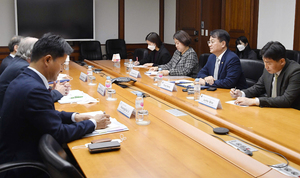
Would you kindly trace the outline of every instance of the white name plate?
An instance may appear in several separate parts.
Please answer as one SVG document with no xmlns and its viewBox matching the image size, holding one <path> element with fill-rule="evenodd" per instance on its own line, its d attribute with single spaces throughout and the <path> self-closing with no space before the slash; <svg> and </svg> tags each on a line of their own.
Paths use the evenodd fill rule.
<svg viewBox="0 0 300 178">
<path fill-rule="evenodd" d="M 141 75 L 139 71 L 132 69 L 129 74 L 131 76 L 137 78 L 141 78 Z"/>
<path fill-rule="evenodd" d="M 104 86 L 100 83 L 99 84 L 97 90 L 97 92 L 101 94 L 103 96 L 105 96 L 106 87 Z"/>
<path fill-rule="evenodd" d="M 173 83 L 162 80 L 160 87 L 161 88 L 172 92 L 173 91 L 177 91 L 177 89 L 175 83 Z"/>
<path fill-rule="evenodd" d="M 88 81 L 87 80 L 87 74 L 86 74 L 82 72 L 81 73 L 79 79 L 83 81 L 84 82 Z"/>
<path fill-rule="evenodd" d="M 130 118 L 134 110 L 134 107 L 133 107 L 122 101 L 120 101 L 119 105 L 117 109 L 117 110 L 128 118 Z"/>
<path fill-rule="evenodd" d="M 201 94 L 200 98 L 199 103 L 205 105 L 214 109 L 222 109 L 221 103 L 219 99 L 203 94 Z"/>
</svg>

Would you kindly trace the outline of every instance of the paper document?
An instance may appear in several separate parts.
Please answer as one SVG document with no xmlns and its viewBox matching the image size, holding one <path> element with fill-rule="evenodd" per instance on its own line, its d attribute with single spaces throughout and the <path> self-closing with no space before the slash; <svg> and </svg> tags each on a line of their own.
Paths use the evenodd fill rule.
<svg viewBox="0 0 300 178">
<path fill-rule="evenodd" d="M 84 91 L 76 90 L 71 90 L 68 95 L 64 96 L 59 100 L 57 101 L 61 104 L 73 103 L 82 104 L 87 104 L 93 102 L 98 102 L 98 100 L 83 92 Z"/>
<path fill-rule="evenodd" d="M 123 124 L 122 124 L 115 119 L 110 117 L 111 124 L 109 124 L 107 128 L 103 129 L 100 129 L 96 130 L 89 134 L 87 134 L 83 137 L 88 137 L 93 136 L 106 134 L 118 132 L 130 130 Z M 103 114 L 103 112 L 101 111 L 98 111 L 94 112 L 83 113 L 81 114 L 86 114 L 94 116 L 98 114 Z"/>
<path fill-rule="evenodd" d="M 246 107 L 250 107 L 248 106 L 242 105 L 238 105 L 234 103 L 236 101 L 235 100 L 229 101 L 228 101 L 224 103 L 232 104 L 237 106 Z"/>
<path fill-rule="evenodd" d="M 144 73 L 146 74 L 144 75 L 152 75 L 150 76 L 155 75 L 155 76 L 159 73 L 156 71 L 148 71 Z"/>
<path fill-rule="evenodd" d="M 176 109 L 168 109 L 170 110 L 165 110 L 168 112 L 173 115 L 177 117 L 179 116 L 183 116 L 188 115 Z"/>
<path fill-rule="evenodd" d="M 133 65 L 134 68 L 147 68 L 147 66 L 141 65 Z"/>
</svg>

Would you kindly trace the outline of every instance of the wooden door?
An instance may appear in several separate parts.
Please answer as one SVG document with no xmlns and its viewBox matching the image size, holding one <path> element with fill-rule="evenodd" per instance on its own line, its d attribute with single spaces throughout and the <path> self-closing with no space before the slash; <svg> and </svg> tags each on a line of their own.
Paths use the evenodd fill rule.
<svg viewBox="0 0 300 178">
<path fill-rule="evenodd" d="M 222 28 L 229 32 L 231 39 L 229 44 L 229 48 L 233 51 L 235 51 L 235 43 L 236 39 L 240 36 L 246 36 L 248 39 L 250 46 L 252 49 L 256 49 L 257 45 L 257 36 L 258 14 L 258 10 L 259 0 L 223 0 L 223 11 Z"/>
<path fill-rule="evenodd" d="M 209 32 L 215 29 L 221 28 L 222 0 L 177 0 L 177 4 L 176 21 L 176 30 L 184 30 L 191 36 L 192 40 L 191 48 L 192 46 L 196 52 L 198 56 L 203 53 L 209 53 L 209 49 L 207 43 L 209 39 Z"/>
</svg>

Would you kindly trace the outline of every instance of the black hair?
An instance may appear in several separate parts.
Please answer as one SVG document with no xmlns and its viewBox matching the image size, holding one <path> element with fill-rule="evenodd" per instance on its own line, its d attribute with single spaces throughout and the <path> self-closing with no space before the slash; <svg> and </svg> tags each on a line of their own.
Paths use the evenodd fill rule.
<svg viewBox="0 0 300 178">
<path fill-rule="evenodd" d="M 158 34 L 154 32 L 150 32 L 146 37 L 145 40 L 147 40 L 153 43 L 155 43 L 158 48 L 160 48 L 162 44 L 162 42 Z"/>
<path fill-rule="evenodd" d="M 177 31 L 173 36 L 173 39 L 176 39 L 180 42 L 186 46 L 190 46 L 189 45 L 191 42 L 191 36 L 190 38 L 189 34 L 182 30 Z"/>
<path fill-rule="evenodd" d="M 249 55 L 249 53 L 251 50 L 251 48 L 247 38 L 245 36 L 242 36 L 238 37 L 235 43 L 236 45 L 236 53 L 239 57 L 244 59 L 248 59 Z M 240 41 L 242 41 L 245 45 L 247 42 L 247 45 L 243 51 L 239 51 L 237 47 L 237 45 L 241 44 Z"/>
<path fill-rule="evenodd" d="M 278 61 L 283 58 L 285 59 L 286 57 L 286 49 L 280 42 L 276 41 L 270 41 L 261 49 L 261 53 L 260 51 L 262 57 L 265 58 L 273 59 L 274 61 Z"/>
<path fill-rule="evenodd" d="M 31 62 L 36 62 L 41 58 L 47 55 L 51 55 L 54 60 L 59 57 L 63 57 L 66 53 L 68 55 L 72 53 L 74 51 L 73 50 L 69 44 L 61 37 L 57 35 L 54 35 L 50 33 L 46 33 L 48 34 L 44 34 L 43 37 L 38 40 L 34 45 L 32 52 Z"/>
<path fill-rule="evenodd" d="M 225 41 L 226 43 L 227 48 L 229 46 L 230 36 L 228 32 L 222 29 L 216 29 L 210 32 L 210 36 L 212 36 L 214 38 L 219 38 L 217 39 L 221 42 Z"/>
<path fill-rule="evenodd" d="M 16 36 L 12 37 L 12 38 L 9 43 L 8 46 L 10 52 L 13 52 L 14 51 L 14 47 L 15 45 L 19 45 L 20 42 L 23 37 L 21 36 Z"/>
</svg>

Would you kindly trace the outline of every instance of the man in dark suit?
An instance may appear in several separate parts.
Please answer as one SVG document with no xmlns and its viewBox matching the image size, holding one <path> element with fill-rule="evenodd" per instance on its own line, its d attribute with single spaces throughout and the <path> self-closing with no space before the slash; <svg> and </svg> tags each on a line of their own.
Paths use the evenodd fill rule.
<svg viewBox="0 0 300 178">
<path fill-rule="evenodd" d="M 213 87 L 224 88 L 230 88 L 235 87 L 241 89 L 247 88 L 247 84 L 241 66 L 240 61 L 237 55 L 233 52 L 228 49 L 228 46 L 230 38 L 229 34 L 224 30 L 219 29 L 211 31 L 210 36 L 210 40 L 208 41 L 208 45 L 210 49 L 210 53 L 212 53 L 208 58 L 206 65 L 201 69 L 197 75 L 197 78 L 200 78 L 200 83 L 203 85 L 208 85 Z"/>
<path fill-rule="evenodd" d="M 291 107 L 296 109 L 300 109 L 300 66 L 297 62 L 290 60 L 286 58 L 286 50 L 284 46 L 280 43 L 271 41 L 262 48 L 261 53 L 265 65 L 265 69 L 262 75 L 256 84 L 249 88 L 241 91 L 233 89 L 229 92 L 233 98 L 237 98 L 238 99 L 234 102 L 239 105 L 257 105 L 261 107 L 277 107 L 284 108 Z M 268 96 L 261 96 L 266 93 Z M 256 96 L 258 98 L 251 99 Z"/>
<path fill-rule="evenodd" d="M 22 38 L 21 36 L 14 36 L 10 41 L 8 45 L 8 46 L 10 53 L 7 57 L 2 60 L 0 67 L 0 75 L 1 75 L 3 71 L 4 71 L 7 66 L 11 64 L 14 58 L 18 48 L 18 46 Z"/>
<path fill-rule="evenodd" d="M 10 82 L 13 80 L 20 74 L 28 67 L 30 62 L 32 49 L 34 44 L 34 43 L 39 39 L 30 37 L 25 37 L 27 38 L 22 39 L 19 45 L 19 47 L 13 62 L 12 63 L 12 64 L 7 67 L 1 75 L 0 78 L 0 108 L 2 107 L 4 96 L 7 88 Z M 67 83 L 65 87 L 65 84 L 64 85 L 58 84 L 56 88 L 53 90 L 51 90 L 51 95 L 53 99 L 53 102 L 57 101 L 65 95 L 65 90 L 67 90 Z"/>
<path fill-rule="evenodd" d="M 9 84 L 4 99 L 4 104 L 0 111 L 0 164 L 13 161 L 26 160 L 42 161 L 38 151 L 38 144 L 42 135 L 46 134 L 50 134 L 60 143 L 66 143 L 80 138 L 86 134 L 92 132 L 96 129 L 104 128 L 110 123 L 109 116 L 105 114 L 92 116 L 68 112 L 60 112 L 56 111 L 49 91 L 48 81 L 55 81 L 58 75 L 62 70 L 66 58 L 73 50 L 67 42 L 62 38 L 56 35 L 46 34 L 36 42 L 33 48 L 30 66 L 21 74 Z M 7 172 L 4 177 L 39 177 L 39 172 L 35 170 L 24 168 Z"/>
</svg>

